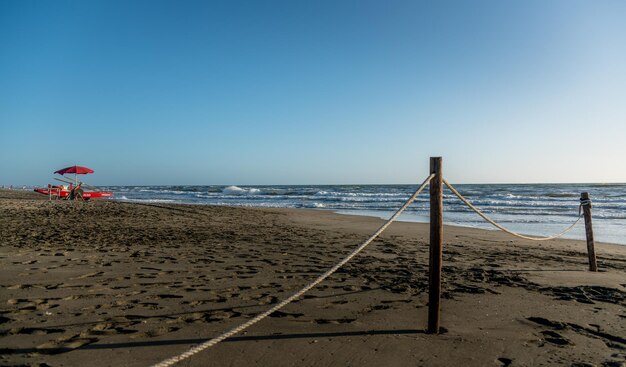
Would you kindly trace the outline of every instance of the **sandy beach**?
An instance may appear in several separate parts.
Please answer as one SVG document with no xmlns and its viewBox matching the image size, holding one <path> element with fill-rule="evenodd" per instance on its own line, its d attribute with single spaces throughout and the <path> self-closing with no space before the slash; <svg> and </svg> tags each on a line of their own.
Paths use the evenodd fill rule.
<svg viewBox="0 0 626 367">
<path fill-rule="evenodd" d="M 182 352 L 246 320 L 294 292 L 341 259 L 383 223 L 375 218 L 341 215 L 319 210 L 238 208 L 192 205 L 133 204 L 110 201 L 79 203 L 50 200 L 34 193 L 0 190 L 0 365 L 14 366 L 147 366 Z M 240 334 L 181 363 L 188 366 L 624 366 L 626 358 L 626 245 L 596 244 L 600 273 L 588 272 L 585 242 L 570 240 L 535 242 L 519 240 L 500 232 L 447 226 L 444 235 L 442 334 L 426 335 L 427 295 L 428 225 L 412 223 L 394 223 L 383 235 L 355 259 L 301 299 Z"/>
</svg>

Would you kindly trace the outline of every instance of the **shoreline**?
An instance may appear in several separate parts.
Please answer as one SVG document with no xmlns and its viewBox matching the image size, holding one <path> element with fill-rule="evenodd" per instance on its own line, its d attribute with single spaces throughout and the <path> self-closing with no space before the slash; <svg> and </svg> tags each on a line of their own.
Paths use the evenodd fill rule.
<svg viewBox="0 0 626 367">
<path fill-rule="evenodd" d="M 275 209 L 279 210 L 283 209 L 292 210 L 308 210 L 328 212 L 339 215 L 345 215 L 361 217 L 367 217 L 380 219 L 383 221 L 388 219 L 396 210 L 379 210 L 380 214 L 376 214 L 374 210 L 354 210 L 338 209 L 316 208 L 294 208 L 250 206 L 241 206 L 219 205 L 208 203 L 178 203 L 165 201 L 161 202 L 147 202 L 117 199 L 113 198 L 111 201 L 123 203 L 132 203 L 148 205 L 154 204 L 159 205 L 174 205 L 207 206 L 250 209 Z M 465 225 L 457 223 L 445 222 L 446 215 L 444 210 L 444 225 L 447 226 L 474 229 L 489 231 L 501 231 L 484 221 L 485 227 Z M 395 222 L 414 223 L 430 223 L 425 218 L 424 221 L 405 218 L 408 216 L 413 216 L 422 217 L 417 215 L 411 214 L 404 212 Z M 582 226 L 582 234 L 579 234 L 577 238 L 568 235 L 564 236 L 563 239 L 579 241 L 585 241 L 584 224 L 581 217 L 581 222 L 575 227 Z M 538 231 L 526 231 L 522 230 L 517 233 L 532 236 L 547 236 L 552 234 L 543 234 Z M 609 244 L 613 245 L 626 246 L 626 238 L 624 243 L 603 241 L 595 241 L 596 244 Z M 593 223 L 597 226 L 597 221 Z"/>
<path fill-rule="evenodd" d="M 300 205 L 279 200 L 274 203 L 266 201 L 271 199 L 263 199 L 258 203 L 254 200 L 246 203 L 247 198 L 263 197 L 263 190 L 257 195 L 236 195 L 223 202 L 204 201 L 209 198 L 196 199 L 175 197 L 185 191 L 171 191 L 177 194 L 173 197 L 166 196 L 161 198 L 127 198 L 121 193 L 111 200 L 118 202 L 153 204 L 208 205 L 216 206 L 252 208 L 297 208 L 302 209 L 329 210 L 338 214 L 352 214 L 362 216 L 368 216 L 385 219 L 392 215 L 397 208 L 354 208 L 324 207 L 331 204 L 310 206 L 305 204 L 308 198 Z M 513 231 L 522 234 L 539 237 L 551 235 L 560 232 L 576 220 L 577 209 L 573 208 L 569 214 L 556 212 L 548 213 L 542 211 L 533 215 L 527 214 L 517 214 L 504 212 L 497 214 L 487 212 L 493 219 Z M 603 243 L 612 243 L 626 246 L 626 218 L 608 216 L 607 212 L 602 212 L 603 202 L 599 198 L 598 207 L 593 212 L 595 241 Z M 488 230 L 494 230 L 494 227 L 461 204 L 462 208 L 458 208 L 457 199 L 453 199 L 446 205 L 450 205 L 444 212 L 444 223 L 450 225 Z M 424 196 L 422 200 L 404 213 L 397 221 L 423 223 L 428 222 L 428 212 L 424 210 Z M 562 237 L 567 239 L 580 240 L 585 240 L 585 233 L 584 226 L 580 223 Z M 271 187 L 277 187 L 286 190 L 282 184 L 273 186 L 263 186 L 261 190 Z M 234 206 L 227 200 L 243 200 Z M 329 189 L 321 186 L 317 189 Z M 489 209 L 489 205 L 480 209 Z M 241 191 L 249 190 L 237 188 Z M 376 187 L 381 185 L 371 185 Z"/>
<path fill-rule="evenodd" d="M 486 231 L 493 231 L 500 232 L 502 231 L 485 221 L 478 223 L 483 223 L 484 227 L 478 226 L 462 225 L 464 224 L 445 222 L 445 212 L 444 210 L 444 226 L 474 229 Z M 348 215 L 372 217 L 384 220 L 389 217 L 390 217 L 392 212 L 386 212 L 386 216 L 373 214 L 373 211 L 368 211 L 372 214 L 361 214 L 356 211 L 353 214 L 346 210 L 335 211 L 331 210 L 334 213 L 340 215 Z M 584 223 L 582 217 L 581 220 L 574 228 L 581 226 L 578 231 L 583 233 L 578 233 L 575 237 L 569 234 L 565 234 L 561 239 L 586 242 L 584 230 Z M 525 235 L 538 237 L 552 235 L 553 233 L 546 234 L 539 231 L 528 231 L 523 229 L 515 232 Z M 419 220 L 407 219 L 403 213 L 396 221 L 398 222 L 413 223 L 429 223 L 428 220 L 421 221 Z M 622 246 L 626 246 L 626 237 L 624 243 L 603 241 L 594 241 L 594 243 L 607 244 Z M 314 210 L 326 210 L 324 209 L 311 209 Z M 597 226 L 597 219 L 594 225 Z M 594 232 L 597 237 L 597 231 Z M 559 233 L 560 231 L 554 232 Z"/>
<path fill-rule="evenodd" d="M 381 225 L 382 219 L 310 209 L 216 207 L 204 205 L 149 204 L 96 201 L 84 205 L 0 192 L 0 277 L 3 300 L 0 307 L 2 348 L 0 364 L 109 365 L 146 366 L 187 350 L 191 346 L 238 325 L 293 293 L 346 255 Z M 523 241 L 495 231 L 446 225 L 444 237 L 442 324 L 446 331 L 439 335 L 424 334 L 427 310 L 428 224 L 398 222 L 342 269 L 303 297 L 245 332 L 189 359 L 189 366 L 222 365 L 242 366 L 385 365 L 567 365 L 589 363 L 596 365 L 620 360 L 626 345 L 624 321 L 626 301 L 626 246 L 597 243 L 600 273 L 588 273 L 584 240 Z"/>
</svg>

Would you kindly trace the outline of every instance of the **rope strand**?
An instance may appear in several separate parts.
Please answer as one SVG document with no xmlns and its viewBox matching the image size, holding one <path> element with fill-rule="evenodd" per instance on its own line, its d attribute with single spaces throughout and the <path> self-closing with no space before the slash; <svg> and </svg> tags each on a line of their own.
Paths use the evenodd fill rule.
<svg viewBox="0 0 626 367">
<path fill-rule="evenodd" d="M 590 201 L 586 202 L 581 201 L 579 208 L 579 212 L 578 217 L 574 223 L 561 232 L 557 234 L 552 236 L 540 237 L 528 236 L 517 233 L 512 231 L 497 223 L 493 220 L 488 217 L 477 208 L 473 205 L 464 197 L 449 183 L 443 178 L 443 183 L 463 202 L 471 209 L 474 211 L 484 219 L 491 224 L 505 232 L 517 237 L 524 239 L 538 241 L 543 241 L 553 239 L 560 237 L 572 229 L 580 220 L 582 216 L 582 212 L 581 210 L 583 205 L 590 205 Z"/>
<path fill-rule="evenodd" d="M 399 208 L 393 216 L 389 219 L 371 236 L 337 264 L 310 283 L 283 301 L 246 322 L 216 337 L 196 346 L 181 354 L 170 358 L 154 365 L 153 367 L 169 367 L 206 349 L 238 333 L 260 321 L 298 298 L 324 280 L 349 261 L 366 247 L 388 227 L 417 197 L 435 175 L 431 174 L 426 179 L 410 198 Z"/>
</svg>

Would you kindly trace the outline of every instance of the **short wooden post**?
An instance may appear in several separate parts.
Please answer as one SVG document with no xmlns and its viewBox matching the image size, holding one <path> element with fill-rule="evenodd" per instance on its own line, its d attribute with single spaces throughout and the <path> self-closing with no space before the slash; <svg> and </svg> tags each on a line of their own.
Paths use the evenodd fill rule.
<svg viewBox="0 0 626 367">
<path fill-rule="evenodd" d="M 590 198 L 588 192 L 582 192 L 580 200 L 582 206 L 584 217 L 586 236 L 588 254 L 589 262 L 589 270 L 595 272 L 597 271 L 597 264 L 594 245 L 594 241 L 592 224 L 591 203 Z"/>
<path fill-rule="evenodd" d="M 439 333 L 440 315 L 441 273 L 442 263 L 443 214 L 442 174 L 442 157 L 430 157 L 430 173 L 435 175 L 429 184 L 430 198 L 430 240 L 429 263 L 429 293 L 428 316 L 428 324 L 427 333 Z"/>
</svg>

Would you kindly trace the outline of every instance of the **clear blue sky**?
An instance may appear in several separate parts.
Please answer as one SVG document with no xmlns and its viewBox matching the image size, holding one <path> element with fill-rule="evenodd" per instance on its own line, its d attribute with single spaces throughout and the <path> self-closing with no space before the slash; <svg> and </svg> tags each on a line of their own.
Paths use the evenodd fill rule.
<svg viewBox="0 0 626 367">
<path fill-rule="evenodd" d="M 0 184 L 47 184 L 54 170 L 77 163 L 95 169 L 91 184 L 296 184 L 337 183 L 409 183 L 421 181 L 428 172 L 428 156 L 443 155 L 445 175 L 453 182 L 626 182 L 626 1 L 301 1 L 50 1 L 0 0 Z"/>
</svg>

